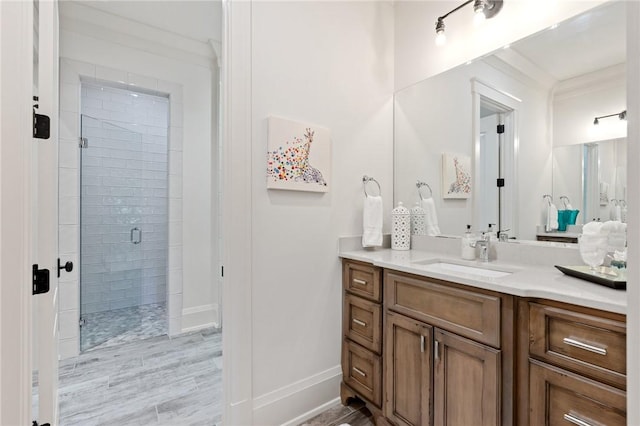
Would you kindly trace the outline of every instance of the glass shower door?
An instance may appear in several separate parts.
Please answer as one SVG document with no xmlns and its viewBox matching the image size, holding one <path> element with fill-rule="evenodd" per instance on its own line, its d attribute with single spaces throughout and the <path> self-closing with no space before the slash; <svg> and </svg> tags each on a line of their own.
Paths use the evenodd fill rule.
<svg viewBox="0 0 640 426">
<path fill-rule="evenodd" d="M 140 328 L 143 321 L 140 307 L 143 303 L 144 254 L 146 194 L 145 186 L 142 135 L 107 121 L 82 115 L 81 123 L 82 131 L 81 155 L 80 250 L 81 257 L 80 280 L 80 341 L 81 351 L 96 347 L 110 346 L 128 341 L 131 333 Z"/>
</svg>

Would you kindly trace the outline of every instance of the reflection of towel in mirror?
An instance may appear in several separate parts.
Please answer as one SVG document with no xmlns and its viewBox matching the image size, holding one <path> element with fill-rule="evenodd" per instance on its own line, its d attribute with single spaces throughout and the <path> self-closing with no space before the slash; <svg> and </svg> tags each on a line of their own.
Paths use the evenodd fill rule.
<svg viewBox="0 0 640 426">
<path fill-rule="evenodd" d="M 420 203 L 425 212 L 425 219 L 426 229 L 427 235 L 432 236 L 436 236 L 441 234 L 439 227 L 436 209 L 434 201 L 432 197 L 426 199 L 422 199 L 421 203 Z"/>
<path fill-rule="evenodd" d="M 364 201 L 363 214 L 363 226 L 362 247 L 374 247 L 382 245 L 383 209 L 383 204 L 381 196 L 366 196 Z"/>
<path fill-rule="evenodd" d="M 613 204 L 611 207 L 610 214 L 610 219 L 614 221 L 617 221 L 622 222 L 622 209 L 620 205 Z"/>
<path fill-rule="evenodd" d="M 556 207 L 553 203 L 549 203 L 547 207 L 547 230 L 557 230 L 559 226 L 558 221 L 558 212 Z"/>
</svg>

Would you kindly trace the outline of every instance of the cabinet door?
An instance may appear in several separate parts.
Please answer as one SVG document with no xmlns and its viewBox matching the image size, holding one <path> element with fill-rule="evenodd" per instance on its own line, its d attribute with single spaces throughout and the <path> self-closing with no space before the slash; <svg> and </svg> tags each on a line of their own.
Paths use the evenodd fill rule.
<svg viewBox="0 0 640 426">
<path fill-rule="evenodd" d="M 431 396 L 432 378 L 432 327 L 425 324 L 394 313 L 388 312 L 386 316 L 384 343 L 385 347 L 384 356 L 385 386 L 385 416 L 397 425 L 408 425 L 426 426 L 432 424 Z"/>
<path fill-rule="evenodd" d="M 462 425 L 500 425 L 501 399 L 500 385 L 501 357 L 500 351 L 444 331 L 435 328 L 434 338 L 434 425 L 439 426 L 449 425 L 453 426 Z"/>
</svg>

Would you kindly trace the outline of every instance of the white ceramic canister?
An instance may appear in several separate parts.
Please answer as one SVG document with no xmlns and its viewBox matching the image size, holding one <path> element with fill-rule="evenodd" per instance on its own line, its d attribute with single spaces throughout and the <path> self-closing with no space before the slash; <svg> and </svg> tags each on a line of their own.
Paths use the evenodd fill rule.
<svg viewBox="0 0 640 426">
<path fill-rule="evenodd" d="M 425 211 L 417 201 L 415 205 L 410 211 L 411 225 L 411 235 L 426 235 L 426 215 Z"/>
<path fill-rule="evenodd" d="M 409 209 L 403 206 L 403 202 L 399 202 L 397 207 L 392 210 L 392 224 L 391 247 L 394 250 L 410 250 L 411 223 L 411 217 Z"/>
</svg>

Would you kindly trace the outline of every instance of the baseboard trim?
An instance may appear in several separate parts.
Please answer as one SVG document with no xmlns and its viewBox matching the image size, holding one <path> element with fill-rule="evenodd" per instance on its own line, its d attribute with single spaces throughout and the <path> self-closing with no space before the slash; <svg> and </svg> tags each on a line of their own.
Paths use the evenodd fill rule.
<svg viewBox="0 0 640 426">
<path fill-rule="evenodd" d="M 339 385 L 342 375 L 341 365 L 337 365 L 319 373 L 275 390 L 253 399 L 253 419 L 260 419 L 265 424 L 275 424 L 288 425 L 305 416 L 313 417 L 314 414 L 326 408 L 327 404 L 333 403 L 339 395 Z"/>
<path fill-rule="evenodd" d="M 333 399 L 293 419 L 287 422 L 282 424 L 282 426 L 296 426 L 320 414 L 328 409 L 334 405 L 340 403 L 340 396 Z"/>
<path fill-rule="evenodd" d="M 219 327 L 220 323 L 219 320 L 218 309 L 218 304 L 209 304 L 193 307 L 182 309 L 182 332 L 187 332 L 194 331 L 210 327 Z"/>
</svg>

